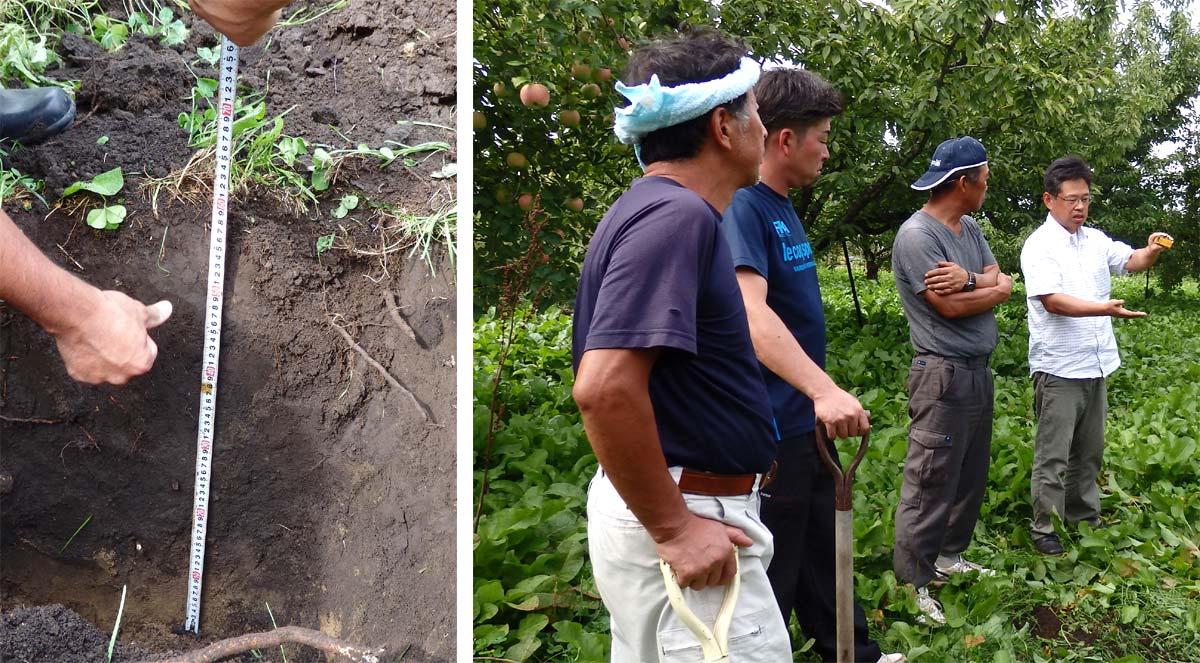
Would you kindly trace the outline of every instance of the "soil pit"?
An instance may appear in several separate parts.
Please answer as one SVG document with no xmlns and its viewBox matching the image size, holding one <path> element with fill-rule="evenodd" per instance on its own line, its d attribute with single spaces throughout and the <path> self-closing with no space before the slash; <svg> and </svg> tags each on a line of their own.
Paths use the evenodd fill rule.
<svg viewBox="0 0 1200 663">
<path fill-rule="evenodd" d="M 435 243 L 428 261 L 399 248 L 373 203 L 426 216 L 453 203 L 453 180 L 432 177 L 454 160 L 454 150 L 429 152 L 381 169 L 373 160 L 348 161 L 333 188 L 306 212 L 278 191 L 252 189 L 234 196 L 231 206 L 213 472 L 199 636 L 182 633 L 192 508 L 210 201 L 202 185 L 160 194 L 153 211 L 146 179 L 177 173 L 194 154 L 175 118 L 190 109 L 191 72 L 211 77 L 195 48 L 216 43 L 210 28 L 189 14 L 190 38 L 175 48 L 138 35 L 114 54 L 70 36 L 58 46 L 67 66 L 51 75 L 81 81 L 76 124 L 59 138 L 10 154 L 11 166 L 46 183 L 45 197 L 52 205 L 66 185 L 121 165 L 127 177 L 122 197 L 129 215 L 118 231 L 96 231 L 83 223 L 84 210 L 48 212 L 38 201 L 4 201 L 5 210 L 48 256 L 103 289 L 119 289 L 143 301 L 172 300 L 174 317 L 153 333 L 160 352 L 152 372 L 123 387 L 81 385 L 68 378 L 51 338 L 21 314 L 0 304 L 0 604 L 3 611 L 0 656 L 4 661 L 102 661 L 123 585 L 129 590 L 114 661 L 140 660 L 148 652 L 189 651 L 214 640 L 272 628 L 267 603 L 277 624 L 310 627 L 362 646 L 387 648 L 384 660 L 448 661 L 454 652 L 454 273 L 448 251 Z M 268 117 L 291 107 L 283 133 L 336 147 L 454 141 L 454 123 L 454 11 L 443 4 L 351 0 L 346 7 L 303 25 L 279 28 L 241 54 L 240 82 L 267 93 Z M 345 192 L 369 201 L 334 221 L 330 213 Z M 291 646 L 287 661 L 325 660 L 315 651 Z M 337 232 L 335 247 L 317 258 L 316 239 Z M 343 328 L 377 366 L 355 351 L 334 325 Z M 403 392 L 405 388 L 429 408 L 430 422 Z M 110 14 L 122 16 L 121 2 L 104 2 Z M 252 659 L 279 660 L 278 650 Z"/>
</svg>

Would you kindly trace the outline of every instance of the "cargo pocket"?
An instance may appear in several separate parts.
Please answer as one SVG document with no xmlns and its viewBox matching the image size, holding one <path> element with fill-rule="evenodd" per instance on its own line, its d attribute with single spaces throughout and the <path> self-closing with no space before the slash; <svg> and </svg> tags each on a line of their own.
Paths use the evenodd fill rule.
<svg viewBox="0 0 1200 663">
<path fill-rule="evenodd" d="M 744 615 L 735 615 L 730 625 L 729 640 L 730 658 L 738 663 L 779 663 L 771 660 L 773 650 L 766 645 L 767 625 L 773 620 L 780 618 L 776 609 L 766 609 Z M 659 659 L 661 663 L 703 663 L 704 658 L 697 636 L 685 626 L 662 630 L 658 635 L 660 655 Z M 712 625 L 700 611 L 696 613 L 710 629 Z M 679 624 L 677 618 L 672 614 L 672 624 Z"/>
<path fill-rule="evenodd" d="M 908 456 L 905 463 L 905 477 L 901 492 L 901 502 L 920 509 L 923 496 L 928 495 L 934 499 L 943 494 L 949 479 L 949 467 L 952 454 L 953 436 L 914 427 L 909 434 Z"/>
</svg>

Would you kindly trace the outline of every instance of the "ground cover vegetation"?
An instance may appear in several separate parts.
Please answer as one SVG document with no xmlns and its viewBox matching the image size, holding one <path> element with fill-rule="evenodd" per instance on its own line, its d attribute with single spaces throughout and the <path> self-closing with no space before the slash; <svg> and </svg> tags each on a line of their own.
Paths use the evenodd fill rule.
<svg viewBox="0 0 1200 663">
<path fill-rule="evenodd" d="M 1109 663 L 1200 660 L 1200 506 L 1194 498 L 1200 487 L 1195 465 L 1200 417 L 1200 293 L 1193 279 L 1165 295 L 1158 283 L 1149 297 L 1140 278 L 1119 279 L 1115 294 L 1150 316 L 1115 324 L 1124 364 L 1109 381 L 1110 409 L 1105 463 L 1100 480 L 1106 529 L 1058 527 L 1069 553 L 1050 559 L 1033 552 L 1029 536 L 1029 480 L 1035 424 L 1026 358 L 1027 330 L 1020 280 L 1010 301 L 998 309 L 1001 342 L 991 361 L 997 377 L 989 487 L 969 558 L 1000 571 L 995 578 L 956 579 L 940 590 L 949 625 L 936 629 L 918 624 L 913 588 L 898 584 L 891 569 L 893 520 L 906 446 L 908 415 L 904 384 L 911 355 L 903 313 L 888 271 L 877 282 L 857 281 L 866 323 L 858 327 L 845 270 L 822 268 L 820 275 L 829 330 L 829 373 L 872 412 L 871 448 L 856 477 L 853 498 L 856 594 L 884 651 L 906 651 L 912 661 L 1013 662 L 1103 661 Z M 553 305 L 536 312 L 525 305 L 507 315 L 490 309 L 477 318 L 475 329 L 474 481 L 475 505 L 473 610 L 475 654 L 479 660 L 607 661 L 608 625 L 586 561 L 585 488 L 597 467 L 571 396 L 570 313 Z M 805 645 L 795 660 L 817 661 Z"/>
<path fill-rule="evenodd" d="M 1053 158 L 1078 152 L 1097 169 L 1091 217 L 1107 231 L 1139 244 L 1154 229 L 1166 230 L 1183 241 L 1156 267 L 1167 289 L 1200 268 L 1200 157 L 1196 156 L 1200 137 L 1200 39 L 1187 0 L 1149 2 L 1083 1 L 1066 8 L 1055 2 L 902 0 L 882 6 L 850 0 L 774 3 L 757 0 L 731 0 L 717 5 L 699 0 L 541 0 L 475 3 L 474 95 L 476 312 L 481 312 L 505 295 L 532 298 L 537 290 L 561 303 L 572 297 L 576 270 L 593 227 L 638 170 L 632 152 L 612 138 L 612 108 L 625 102 L 612 88 L 630 49 L 645 39 L 671 33 L 680 22 L 715 24 L 746 41 L 758 59 L 801 64 L 829 79 L 845 95 L 846 113 L 833 121 L 829 159 L 816 186 L 792 196 L 817 253 L 844 242 L 874 271 L 887 264 L 894 231 L 924 198 L 907 187 L 925 168 L 930 153 L 942 139 L 971 134 L 988 146 L 992 176 L 983 221 L 994 228 L 993 250 L 1008 263 L 1016 259 L 1022 238 L 1046 215 L 1040 199 L 1042 173 Z M 513 293 L 514 273 L 528 271 L 533 290 Z M 545 261 L 529 266 L 522 258 L 533 243 Z"/>
</svg>

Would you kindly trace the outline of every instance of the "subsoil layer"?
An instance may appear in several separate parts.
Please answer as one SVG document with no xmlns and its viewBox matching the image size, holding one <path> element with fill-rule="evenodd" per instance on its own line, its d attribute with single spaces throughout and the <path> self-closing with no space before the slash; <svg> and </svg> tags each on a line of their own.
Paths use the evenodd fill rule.
<svg viewBox="0 0 1200 663">
<path fill-rule="evenodd" d="M 175 48 L 138 35 L 114 54 L 70 35 L 57 47 L 67 66 L 50 74 L 80 81 L 77 121 L 69 131 L 39 146 L 12 151 L 9 164 L 46 183 L 45 198 L 52 206 L 65 186 L 120 165 L 127 176 L 122 198 L 129 215 L 118 231 L 96 231 L 82 222 L 86 211 L 5 200 L 4 209 L 49 257 L 95 286 L 120 290 L 145 302 L 169 299 L 175 315 L 153 334 L 160 353 L 152 371 L 123 387 L 81 385 L 68 378 L 51 338 L 26 317 L 0 303 L 0 656 L 3 661 L 102 661 L 123 587 L 129 588 L 114 661 L 138 660 L 152 652 L 188 651 L 218 639 L 287 624 L 315 628 L 358 645 L 387 648 L 384 660 L 447 661 L 454 657 L 454 270 L 446 248 L 435 244 L 428 263 L 384 237 L 387 223 L 367 203 L 335 222 L 329 213 L 344 192 L 424 216 L 453 202 L 453 180 L 430 177 L 454 158 L 453 150 L 421 155 L 380 169 L 375 161 L 349 162 L 317 208 L 302 210 L 286 194 L 252 188 L 235 195 L 231 205 L 213 468 L 200 635 L 183 634 L 209 241 L 210 198 L 203 185 L 159 193 L 155 211 L 146 179 L 179 172 L 194 154 L 175 118 L 190 109 L 191 75 L 212 76 L 194 49 L 216 43 L 209 26 L 189 15 L 190 39 Z M 454 141 L 454 123 L 454 7 L 443 3 L 350 0 L 348 6 L 302 26 L 279 28 L 241 54 L 241 83 L 266 93 L 268 117 L 287 110 L 284 133 L 335 147 Z M 433 422 L 379 372 L 380 366 L 430 409 Z M 287 661 L 324 661 L 319 653 L 288 647 Z M 335 248 L 317 257 L 316 238 L 337 231 Z M 333 325 L 341 326 L 379 367 L 356 352 Z M 278 650 L 252 660 L 280 660 Z M 122 2 L 105 2 L 120 17 Z"/>
</svg>

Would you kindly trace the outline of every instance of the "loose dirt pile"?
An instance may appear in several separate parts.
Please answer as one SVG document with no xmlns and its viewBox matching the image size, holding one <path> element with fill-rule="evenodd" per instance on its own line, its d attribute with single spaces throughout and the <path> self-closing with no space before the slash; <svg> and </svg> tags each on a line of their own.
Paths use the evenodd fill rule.
<svg viewBox="0 0 1200 663">
<path fill-rule="evenodd" d="M 11 166 L 46 182 L 45 197 L 52 205 L 65 186 L 120 165 L 127 175 L 123 198 L 129 216 L 117 231 L 95 231 L 82 222 L 85 212 L 5 205 L 5 210 L 46 254 L 91 283 L 148 301 L 172 300 L 175 316 L 154 334 L 160 353 L 153 371 L 125 387 L 90 387 L 69 380 L 50 338 L 21 314 L 0 304 L 0 579 L 4 614 L 0 653 L 4 661 L 100 661 L 108 639 L 82 620 L 111 629 L 123 585 L 129 588 L 115 661 L 139 660 L 145 652 L 188 651 L 213 640 L 272 628 L 267 603 L 277 623 L 305 626 L 412 661 L 444 661 L 454 658 L 454 271 L 445 248 L 434 246 L 430 264 L 396 246 L 373 202 L 425 216 L 451 204 L 454 180 L 430 177 L 454 159 L 453 151 L 419 154 L 381 169 L 371 160 L 347 162 L 317 208 L 304 212 L 277 191 L 252 190 L 234 197 L 231 210 L 214 467 L 200 637 L 182 634 L 195 451 L 210 199 L 201 186 L 159 193 L 156 215 L 144 181 L 178 172 L 194 154 L 175 118 L 189 109 L 193 75 L 212 76 L 194 52 L 215 42 L 210 28 L 189 15 L 190 39 L 175 48 L 138 35 L 115 54 L 68 35 L 58 48 L 68 67 L 52 75 L 81 81 L 76 124 L 58 139 L 11 154 Z M 351 0 L 346 7 L 305 25 L 276 29 L 241 57 L 241 82 L 266 93 L 268 117 L 288 109 L 284 133 L 335 147 L 455 140 L 452 131 L 420 123 L 454 126 L 454 13 L 445 4 Z M 330 212 L 348 191 L 365 201 L 336 222 Z M 432 423 L 380 372 L 379 367 L 430 408 Z M 289 646 L 287 661 L 323 661 L 317 653 Z M 316 238 L 337 232 L 334 248 L 317 257 Z M 336 324 L 379 366 L 353 349 Z M 278 649 L 257 660 L 279 660 Z"/>
</svg>

